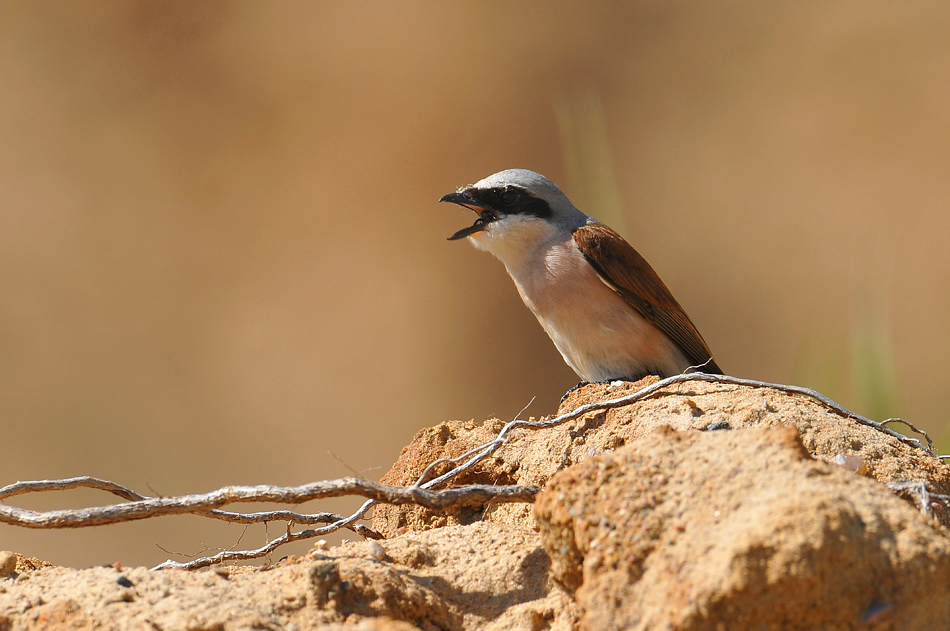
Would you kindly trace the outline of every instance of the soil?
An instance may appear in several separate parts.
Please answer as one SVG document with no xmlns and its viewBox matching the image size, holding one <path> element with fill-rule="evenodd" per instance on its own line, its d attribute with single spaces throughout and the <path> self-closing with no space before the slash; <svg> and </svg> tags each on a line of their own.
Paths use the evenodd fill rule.
<svg viewBox="0 0 950 631">
<path fill-rule="evenodd" d="M 832 411 L 807 397 L 761 388 L 688 381 L 636 403 L 589 414 L 551 429 L 515 431 L 504 446 L 455 482 L 462 483 L 527 484 L 544 487 L 535 504 L 492 504 L 439 512 L 409 506 L 378 506 L 372 525 L 388 539 L 318 547 L 269 567 L 220 567 L 195 572 L 107 567 L 76 570 L 0 552 L 0 631 L 44 629 L 161 629 L 166 630 L 301 629 L 659 629 L 670 630 L 823 629 L 925 630 L 950 629 L 950 544 L 941 494 L 950 493 L 950 467 L 925 452 Z M 453 421 L 420 431 L 381 481 L 410 485 L 434 459 L 455 456 L 494 438 L 504 422 L 494 419 L 482 423 Z M 590 386 L 575 391 L 563 402 L 561 411 L 635 391 L 652 381 Z M 911 483 L 932 493 L 898 495 L 886 485 Z"/>
</svg>

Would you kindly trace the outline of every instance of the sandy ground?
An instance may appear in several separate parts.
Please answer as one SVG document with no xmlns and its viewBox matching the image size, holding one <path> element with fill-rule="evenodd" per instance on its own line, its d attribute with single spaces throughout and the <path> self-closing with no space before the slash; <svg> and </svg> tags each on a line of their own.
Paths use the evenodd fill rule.
<svg viewBox="0 0 950 631">
<path fill-rule="evenodd" d="M 322 546 L 267 567 L 220 567 L 194 572 L 108 566 L 80 570 L 51 566 L 10 553 L 0 555 L 0 630 L 93 629 L 229 630 L 234 629 L 617 629 L 950 629 L 950 548 L 941 501 L 930 498 L 928 518 L 913 497 L 899 498 L 884 483 L 919 481 L 936 493 L 947 493 L 950 472 L 944 463 L 894 438 L 832 412 L 808 398 L 767 389 L 694 382 L 674 386 L 638 403 L 601 411 L 546 430 L 518 430 L 507 444 L 459 481 L 544 485 L 535 504 L 492 504 L 436 513 L 415 507 L 378 507 L 373 524 L 388 539 Z M 420 431 L 382 481 L 395 484 L 409 483 L 434 459 L 458 454 L 493 437 L 503 424 L 495 418 L 484 423 L 450 422 Z M 574 392 L 562 405 L 561 411 L 642 388 L 640 384 L 593 385 Z"/>
</svg>

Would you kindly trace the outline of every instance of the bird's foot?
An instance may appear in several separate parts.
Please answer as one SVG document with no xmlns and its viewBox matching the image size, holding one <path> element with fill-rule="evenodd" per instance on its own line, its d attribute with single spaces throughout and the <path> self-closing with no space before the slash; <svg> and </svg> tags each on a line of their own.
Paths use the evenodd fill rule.
<svg viewBox="0 0 950 631">
<path fill-rule="evenodd" d="M 624 379 L 608 379 L 594 382 L 582 381 L 571 388 L 563 395 L 559 403 L 563 403 L 566 398 L 572 393 L 580 388 L 589 385 L 602 385 L 611 387 L 615 387 L 624 384 Z"/>
<path fill-rule="evenodd" d="M 592 382 L 585 381 L 581 381 L 571 388 L 562 396 L 560 400 L 559 405 L 563 403 L 568 397 L 571 394 L 578 389 L 590 384 Z"/>
</svg>

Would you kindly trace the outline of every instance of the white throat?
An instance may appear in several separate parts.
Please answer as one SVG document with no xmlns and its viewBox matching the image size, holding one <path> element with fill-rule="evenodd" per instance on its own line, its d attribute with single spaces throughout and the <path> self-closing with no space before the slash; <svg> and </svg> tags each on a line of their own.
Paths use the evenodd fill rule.
<svg viewBox="0 0 950 631">
<path fill-rule="evenodd" d="M 484 231 L 474 234 L 469 237 L 475 247 L 491 253 L 502 262 L 514 277 L 513 268 L 519 268 L 530 260 L 534 260 L 552 245 L 571 238 L 571 232 L 542 219 L 516 215 L 502 218 L 488 225 Z"/>
</svg>

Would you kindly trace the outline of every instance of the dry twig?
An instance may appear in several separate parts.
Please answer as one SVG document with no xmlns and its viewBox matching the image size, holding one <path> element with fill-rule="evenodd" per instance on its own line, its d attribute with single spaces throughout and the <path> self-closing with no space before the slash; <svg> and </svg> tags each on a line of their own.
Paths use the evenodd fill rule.
<svg viewBox="0 0 950 631">
<path fill-rule="evenodd" d="M 242 502 L 267 502 L 297 504 L 318 499 L 354 495 L 389 504 L 415 504 L 437 510 L 455 506 L 484 503 L 489 500 L 504 502 L 531 502 L 539 490 L 535 487 L 513 486 L 470 485 L 438 491 L 432 491 L 418 487 L 396 487 L 353 478 L 335 480 L 316 482 L 294 487 L 284 487 L 267 485 L 226 487 L 208 493 L 173 497 L 146 498 L 141 496 L 130 502 L 106 506 L 72 510 L 61 510 L 42 512 L 0 505 L 0 522 L 31 528 L 70 528 L 105 525 L 166 515 L 183 514 L 203 514 L 220 506 Z M 0 490 L 0 498 L 23 493 L 22 487 L 41 486 L 53 491 L 58 484 L 63 483 L 62 488 L 75 488 L 80 485 L 74 477 L 68 480 L 51 480 L 13 484 Z M 236 520 L 245 523 L 268 520 L 264 514 L 236 514 Z M 325 521 L 310 516 L 303 519 L 314 522 Z M 220 513 L 216 517 L 225 519 L 226 515 Z"/>
<path fill-rule="evenodd" d="M 263 486 L 231 486 L 207 493 L 173 497 L 148 497 L 115 483 L 90 477 L 19 482 L 0 488 L 0 501 L 27 493 L 83 488 L 104 490 L 124 499 L 125 503 L 84 509 L 37 512 L 0 504 L 0 522 L 31 528 L 71 528 L 110 524 L 173 514 L 194 514 L 237 523 L 288 522 L 285 534 L 254 550 L 226 550 L 185 563 L 166 561 L 155 568 L 178 568 L 195 569 L 221 562 L 259 558 L 287 543 L 320 536 L 345 528 L 369 538 L 381 538 L 380 534 L 357 523 L 375 503 L 414 504 L 437 510 L 463 505 L 493 502 L 532 502 L 539 491 L 537 487 L 517 486 L 470 485 L 435 491 L 431 489 L 470 469 L 507 442 L 509 434 L 516 429 L 539 429 L 553 427 L 592 412 L 627 405 L 654 395 L 671 385 L 692 380 L 771 389 L 812 398 L 834 412 L 893 437 L 903 443 L 933 455 L 931 440 L 925 432 L 903 419 L 889 419 L 880 423 L 853 413 L 816 391 L 802 387 L 703 373 L 688 373 L 667 378 L 628 395 L 581 406 L 565 414 L 542 421 L 514 420 L 506 424 L 494 439 L 453 458 L 442 458 L 428 465 L 412 487 L 396 487 L 353 478 L 316 482 L 295 487 Z M 222 506 L 240 502 L 266 502 L 293 504 L 338 496 L 360 496 L 368 499 L 349 517 L 331 513 L 302 514 L 287 510 L 241 513 L 221 510 Z M 894 431 L 886 425 L 900 422 L 924 438 L 927 444 Z M 293 524 L 327 524 L 323 527 L 294 532 Z M 436 467 L 446 464 L 455 465 L 444 473 L 429 479 Z"/>
<path fill-rule="evenodd" d="M 937 501 L 944 511 L 950 506 L 950 495 L 935 493 L 929 490 L 927 482 L 923 481 L 902 480 L 889 483 L 886 486 L 898 495 L 906 494 L 910 496 L 923 514 L 928 517 L 934 518 L 933 509 Z"/>
</svg>

